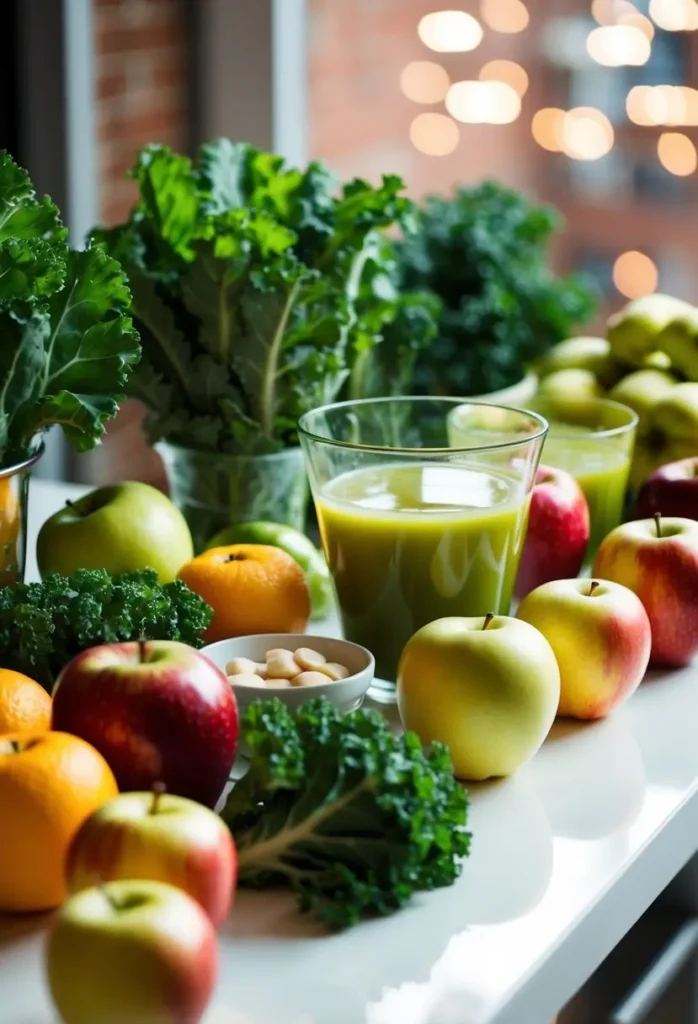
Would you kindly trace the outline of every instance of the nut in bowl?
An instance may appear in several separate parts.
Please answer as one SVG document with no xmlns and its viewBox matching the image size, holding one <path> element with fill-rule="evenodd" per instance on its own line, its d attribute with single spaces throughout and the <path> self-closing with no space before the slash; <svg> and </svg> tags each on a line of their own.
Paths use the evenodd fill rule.
<svg viewBox="0 0 698 1024">
<path fill-rule="evenodd" d="M 373 655 L 365 648 L 346 640 L 305 634 L 260 634 L 222 640 L 204 647 L 202 652 L 228 675 L 241 712 L 254 700 L 277 697 L 293 710 L 310 698 L 324 696 L 343 712 L 349 712 L 360 706 L 373 680 L 375 665 Z"/>
</svg>

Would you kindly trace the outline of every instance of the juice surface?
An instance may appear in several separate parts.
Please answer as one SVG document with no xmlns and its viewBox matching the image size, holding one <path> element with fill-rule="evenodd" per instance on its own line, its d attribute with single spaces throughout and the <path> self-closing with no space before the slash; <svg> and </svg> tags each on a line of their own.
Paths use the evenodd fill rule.
<svg viewBox="0 0 698 1024">
<path fill-rule="evenodd" d="M 550 432 L 544 446 L 542 457 L 542 463 L 568 471 L 576 478 L 585 494 L 589 506 L 591 530 L 587 559 L 591 558 L 607 534 L 621 523 L 630 468 L 630 453 L 624 441 L 619 442 L 613 438 L 594 438 L 594 430 L 580 425 L 564 425 L 564 436 L 556 435 L 555 424 L 551 424 Z"/>
<path fill-rule="evenodd" d="M 446 616 L 466 616 L 508 612 L 526 528 L 528 499 L 521 499 L 521 483 L 510 476 L 460 464 L 383 465 L 348 473 L 333 480 L 315 500 L 324 548 L 335 582 L 346 638 L 365 646 L 375 654 L 377 678 L 394 681 L 401 650 L 414 632 L 429 621 Z"/>
</svg>

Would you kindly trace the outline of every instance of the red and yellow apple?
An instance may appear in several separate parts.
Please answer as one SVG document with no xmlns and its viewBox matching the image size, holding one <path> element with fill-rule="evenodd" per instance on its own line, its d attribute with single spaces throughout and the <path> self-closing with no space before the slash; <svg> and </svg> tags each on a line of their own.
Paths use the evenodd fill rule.
<svg viewBox="0 0 698 1024">
<path fill-rule="evenodd" d="M 560 700 L 557 714 L 585 720 L 602 718 L 634 692 L 644 676 L 649 660 L 651 644 L 650 622 L 640 599 L 626 587 L 605 580 L 570 579 L 548 582 L 529 594 L 519 606 L 516 617 L 534 626 L 545 636 L 553 650 L 560 670 Z"/>
<path fill-rule="evenodd" d="M 160 882 L 131 880 L 111 882 L 83 891 L 69 898 L 57 915 L 48 938 L 46 960 L 49 987 L 63 1024 L 196 1024 L 201 1020 L 215 985 L 218 966 L 218 952 L 215 930 L 210 920 L 195 900 L 175 887 Z"/>
<path fill-rule="evenodd" d="M 563 470 L 540 465 L 537 471 L 531 497 L 527 532 L 516 584 L 517 597 L 523 597 L 535 588 L 548 581 L 576 576 L 582 567 L 589 540 L 589 510 L 585 496 L 575 478 Z"/>
<path fill-rule="evenodd" d="M 685 517 L 652 518 L 622 524 L 608 535 L 597 552 L 593 567 L 594 576 L 617 582 L 629 588 L 639 597 L 648 615 L 652 636 L 651 662 L 673 666 L 686 665 L 698 650 L 698 522 Z"/>
<path fill-rule="evenodd" d="M 78 735 L 98 749 L 111 767 L 121 791 L 146 791 L 161 781 L 170 793 L 213 807 L 222 793 L 234 760 L 238 735 L 238 713 L 234 694 L 223 672 L 201 653 L 180 642 L 158 640 L 97 646 L 78 654 L 63 670 L 57 680 L 53 700 L 53 728 Z"/>
<path fill-rule="evenodd" d="M 409 640 L 402 654 L 398 670 L 397 699 L 402 725 L 416 733 L 425 744 L 440 740 L 449 747 L 456 777 L 475 780 L 510 775 L 536 753 L 548 734 L 558 707 L 560 688 L 559 669 L 549 643 L 537 629 L 512 617 L 487 615 L 474 618 L 442 618 L 426 625 Z"/>
<path fill-rule="evenodd" d="M 184 890 L 202 906 L 217 928 L 229 914 L 235 886 L 237 858 L 234 842 L 226 825 L 216 813 L 193 801 L 163 793 L 157 789 L 153 792 L 125 793 L 110 801 L 84 823 L 72 841 L 67 860 L 67 875 L 70 892 L 77 892 L 95 885 L 95 879 L 106 881 L 137 879 L 166 882 Z"/>
</svg>

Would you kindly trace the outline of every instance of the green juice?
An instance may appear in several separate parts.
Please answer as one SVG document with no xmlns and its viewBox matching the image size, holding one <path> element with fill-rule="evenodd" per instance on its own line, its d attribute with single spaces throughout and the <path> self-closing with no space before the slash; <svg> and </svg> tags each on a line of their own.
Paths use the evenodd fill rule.
<svg viewBox="0 0 698 1024">
<path fill-rule="evenodd" d="M 613 439 L 594 439 L 594 429 L 577 424 L 564 424 L 564 437 L 556 433 L 556 425 L 552 423 L 545 443 L 541 460 L 545 464 L 565 470 L 576 478 L 586 497 L 590 513 L 590 538 L 587 558 L 591 558 L 607 534 L 621 523 L 630 467 L 630 453 L 624 443 L 622 450 Z"/>
<path fill-rule="evenodd" d="M 324 549 L 334 578 L 346 638 L 367 647 L 376 657 L 376 677 L 394 681 L 401 651 L 414 632 L 430 621 L 446 616 L 469 616 L 508 612 L 526 529 L 528 501 L 521 498 L 522 483 L 510 475 L 454 464 L 388 465 L 346 473 L 332 481 L 315 499 Z"/>
</svg>

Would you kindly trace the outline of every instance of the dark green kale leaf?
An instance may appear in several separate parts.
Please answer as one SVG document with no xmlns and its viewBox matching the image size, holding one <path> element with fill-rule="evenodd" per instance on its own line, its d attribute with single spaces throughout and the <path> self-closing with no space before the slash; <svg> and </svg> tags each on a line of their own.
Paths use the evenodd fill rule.
<svg viewBox="0 0 698 1024">
<path fill-rule="evenodd" d="M 425 752 L 414 733 L 394 734 L 381 714 L 364 709 L 343 717 L 324 697 L 305 702 L 294 716 L 278 699 L 251 703 L 243 718 L 243 736 L 250 754 L 250 770 L 233 789 L 222 814 L 234 834 L 239 858 L 238 884 L 260 888 L 286 886 L 295 891 L 302 909 L 313 913 L 332 928 L 345 928 L 365 917 L 387 914 L 405 905 L 414 893 L 452 884 L 460 874 L 462 860 L 469 852 L 470 834 L 466 831 L 468 794 L 454 778 L 448 750 L 438 743 Z"/>
<path fill-rule="evenodd" d="M 79 651 L 104 643 L 115 643 L 143 638 L 177 640 L 196 648 L 203 646 L 202 634 L 211 620 L 212 612 L 206 603 L 180 580 L 163 585 L 159 584 L 155 570 L 150 569 L 113 576 L 103 570 L 80 569 L 70 577 L 52 574 L 40 583 L 21 584 L 0 588 L 0 660 L 4 666 L 23 672 L 38 681 L 50 692 L 60 671 Z"/>
</svg>

